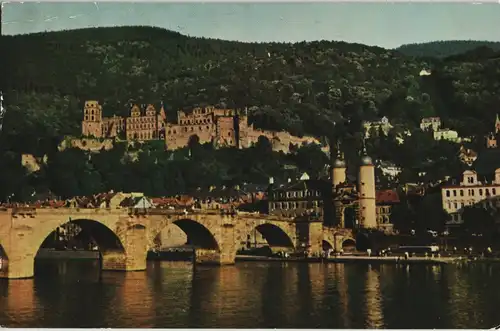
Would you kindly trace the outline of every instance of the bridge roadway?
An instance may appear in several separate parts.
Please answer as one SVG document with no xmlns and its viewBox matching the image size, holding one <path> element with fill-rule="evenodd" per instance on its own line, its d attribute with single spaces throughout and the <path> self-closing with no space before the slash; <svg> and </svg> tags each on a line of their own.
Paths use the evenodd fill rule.
<svg viewBox="0 0 500 331">
<path fill-rule="evenodd" d="M 239 213 L 232 215 L 222 214 L 218 211 L 196 211 L 187 213 L 174 210 L 158 209 L 114 209 L 98 208 L 94 209 L 74 208 L 29 208 L 8 208 L 0 209 L 0 252 L 3 261 L 0 278 L 28 278 L 34 276 L 34 259 L 43 242 L 59 227 L 69 222 L 74 222 L 91 235 L 98 245 L 101 257 L 101 266 L 103 270 L 119 270 L 123 271 L 142 270 L 146 269 L 146 257 L 148 250 L 153 247 L 155 237 L 169 224 L 175 224 L 185 232 L 191 244 L 196 247 L 196 263 L 211 263 L 221 265 L 234 263 L 237 250 L 245 244 L 248 236 L 255 230 L 259 231 L 271 247 L 285 247 L 295 249 L 307 246 L 312 254 L 321 252 L 324 244 L 338 251 L 345 240 L 354 240 L 351 230 L 326 227 L 319 221 L 302 222 L 292 219 L 252 213 Z"/>
</svg>

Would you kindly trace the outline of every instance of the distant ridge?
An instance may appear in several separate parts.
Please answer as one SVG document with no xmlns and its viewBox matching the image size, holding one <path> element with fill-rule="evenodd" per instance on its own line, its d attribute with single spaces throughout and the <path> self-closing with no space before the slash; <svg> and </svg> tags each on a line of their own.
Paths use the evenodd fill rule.
<svg viewBox="0 0 500 331">
<path fill-rule="evenodd" d="M 494 51 L 500 51 L 500 42 L 470 40 L 456 40 L 454 41 L 439 41 L 423 43 L 407 44 L 401 46 L 395 49 L 397 51 L 409 56 L 422 57 L 428 57 L 443 58 L 467 52 L 480 47 L 486 47 L 490 48 Z"/>
</svg>

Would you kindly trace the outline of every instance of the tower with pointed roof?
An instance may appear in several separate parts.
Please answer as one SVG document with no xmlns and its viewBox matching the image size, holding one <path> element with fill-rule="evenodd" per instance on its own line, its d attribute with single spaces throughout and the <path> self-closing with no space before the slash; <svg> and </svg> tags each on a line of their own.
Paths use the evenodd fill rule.
<svg viewBox="0 0 500 331">
<path fill-rule="evenodd" d="M 334 191 L 339 184 L 346 182 L 346 164 L 344 159 L 343 154 L 340 150 L 340 145 L 341 144 L 337 143 L 337 155 L 333 160 L 331 168 L 331 179 Z"/>
<path fill-rule="evenodd" d="M 363 140 L 363 148 L 358 176 L 359 212 L 359 228 L 377 228 L 376 205 L 376 196 L 375 173 L 375 167 L 372 158 L 367 155 L 365 144 Z"/>
</svg>

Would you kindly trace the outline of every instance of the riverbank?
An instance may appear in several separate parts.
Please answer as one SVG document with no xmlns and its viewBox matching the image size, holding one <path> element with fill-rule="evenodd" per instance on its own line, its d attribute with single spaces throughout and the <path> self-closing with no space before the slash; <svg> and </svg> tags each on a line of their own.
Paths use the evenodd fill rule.
<svg viewBox="0 0 500 331">
<path fill-rule="evenodd" d="M 326 258 L 322 258 L 312 257 L 308 258 L 300 257 L 290 257 L 286 258 L 249 255 L 236 255 L 236 262 L 240 261 L 281 262 L 320 263 L 358 263 L 381 264 L 435 264 L 474 263 L 500 263 L 500 258 L 496 257 L 482 257 L 470 258 L 462 256 L 452 256 L 430 257 L 418 256 L 410 257 L 406 260 L 403 256 L 383 256 L 349 255 L 337 256 Z M 48 249 L 41 249 L 36 256 L 37 259 L 46 260 L 84 260 L 99 259 L 99 251 L 75 251 L 71 250 L 65 251 L 60 251 Z M 148 254 L 148 260 L 184 261 L 188 261 L 192 260 L 192 252 L 170 252 L 167 254 Z"/>
<path fill-rule="evenodd" d="M 438 258 L 426 257 L 411 257 L 406 260 L 404 258 L 392 256 L 391 257 L 367 256 L 340 256 L 325 258 L 296 258 L 292 257 L 288 258 L 270 257 L 243 255 L 236 256 L 236 261 L 257 261 L 280 262 L 298 262 L 317 263 L 321 262 L 326 263 L 367 263 L 374 264 L 372 263 L 385 264 L 444 264 L 455 263 L 461 261 L 465 261 L 454 257 L 442 257 Z"/>
</svg>

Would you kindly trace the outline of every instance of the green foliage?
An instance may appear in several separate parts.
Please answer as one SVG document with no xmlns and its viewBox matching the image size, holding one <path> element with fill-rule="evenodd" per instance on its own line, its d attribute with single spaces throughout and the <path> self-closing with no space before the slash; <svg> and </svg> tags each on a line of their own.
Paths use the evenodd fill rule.
<svg viewBox="0 0 500 331">
<path fill-rule="evenodd" d="M 500 52 L 500 43 L 498 42 L 467 40 L 456 40 L 454 41 L 439 41 L 423 43 L 410 44 L 406 44 L 399 47 L 396 50 L 408 56 L 443 58 L 468 52 L 478 48 L 486 47 Z"/>
<path fill-rule="evenodd" d="M 187 149 L 174 153 L 165 153 L 159 144 L 154 143 L 102 153 L 98 156 L 76 151 L 57 152 L 56 146 L 65 135 L 80 136 L 83 101 L 90 99 L 103 103 L 105 116 L 128 115 L 129 103 L 165 103 L 168 118 L 174 118 L 178 109 L 208 104 L 232 107 L 249 107 L 249 121 L 259 128 L 288 131 L 299 136 L 309 134 L 335 141 L 341 138 L 348 163 L 356 166 L 362 135 L 362 122 L 387 116 L 395 127 L 387 136 L 377 133 L 368 144 L 369 151 L 375 158 L 394 162 L 405 169 L 400 179 L 415 180 L 417 172 L 426 171 L 430 180 L 457 173 L 461 168 L 456 156 L 457 145 L 449 143 L 434 143 L 430 137 L 414 131 L 423 116 L 440 115 L 447 126 L 457 129 L 461 135 L 482 134 L 490 130 L 499 101 L 500 60 L 484 49 L 443 60 L 407 56 L 398 51 L 356 44 L 322 41 L 291 44 L 277 43 L 245 43 L 190 37 L 158 28 L 140 27 L 89 29 L 0 37 L 3 45 L 3 85 L 6 113 L 0 139 L 1 168 L 15 170 L 1 173 L 0 199 L 16 191 L 20 197 L 34 187 L 51 189 L 61 195 L 84 194 L 104 189 L 143 190 L 152 194 L 187 191 L 196 187 L 224 182 L 267 182 L 267 176 L 279 177 L 285 163 L 293 163 L 312 177 L 318 177 L 327 162 L 315 147 L 307 147 L 287 157 L 270 151 L 269 142 L 263 141 L 247 151 L 231 149 L 216 151 L 210 146 L 192 142 L 190 158 Z M 17 162 L 22 152 L 38 156 L 49 155 L 49 164 L 37 175 L 27 175 Z M 406 128 L 414 132 L 401 146 L 396 139 Z M 420 77 L 419 71 L 431 67 L 433 75 Z"/>
</svg>

